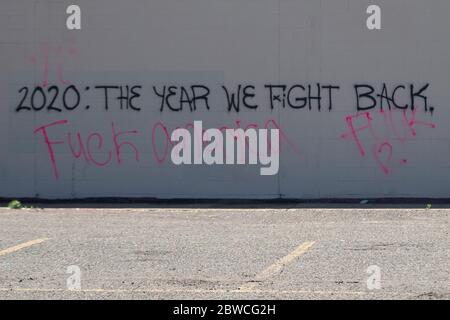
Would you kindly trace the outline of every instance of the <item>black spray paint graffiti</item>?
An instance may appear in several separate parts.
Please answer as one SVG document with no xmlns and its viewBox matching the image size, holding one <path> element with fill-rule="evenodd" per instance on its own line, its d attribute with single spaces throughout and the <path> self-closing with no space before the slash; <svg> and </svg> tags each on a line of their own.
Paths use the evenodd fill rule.
<svg viewBox="0 0 450 320">
<path fill-rule="evenodd" d="M 310 110 L 316 109 L 320 112 L 324 103 L 330 111 L 333 107 L 333 90 L 339 90 L 340 86 L 328 85 L 323 85 L 318 83 L 313 85 L 309 84 L 305 85 L 296 84 L 291 86 L 283 85 L 275 85 L 269 84 L 264 86 L 269 99 L 268 106 L 272 111 L 279 103 L 283 109 L 287 106 L 293 109 L 299 109 L 306 108 Z M 198 106 L 197 104 L 200 100 L 204 107 L 202 110 L 210 110 L 209 97 L 211 89 L 206 86 L 200 85 L 193 85 L 189 87 L 181 86 L 163 86 L 159 87 L 153 86 L 153 91 L 160 99 L 160 111 L 169 110 L 178 112 L 183 110 L 196 111 Z M 253 85 L 238 84 L 232 88 L 223 85 L 220 87 L 223 91 L 226 108 L 228 112 L 239 112 L 243 109 L 255 110 L 261 107 L 255 102 L 256 94 L 256 87 Z"/>
<path fill-rule="evenodd" d="M 236 92 L 232 92 L 225 86 L 221 86 L 226 95 L 227 103 L 227 109 L 229 112 L 233 110 L 239 112 L 241 108 L 241 104 L 248 109 L 257 109 L 258 105 L 249 101 L 256 97 L 255 90 L 255 86 L 251 85 L 238 85 Z"/>
<path fill-rule="evenodd" d="M 131 86 L 127 85 L 122 86 L 100 85 L 91 87 L 87 86 L 81 89 L 74 85 L 63 87 L 53 85 L 48 87 L 36 86 L 31 88 L 26 86 L 22 87 L 18 92 L 21 96 L 19 103 L 15 108 L 15 112 L 26 111 L 44 111 L 54 112 L 73 111 L 83 107 L 87 110 L 91 108 L 91 104 L 82 104 L 82 95 L 91 91 L 96 91 L 100 93 L 102 104 L 96 107 L 108 111 L 113 105 L 121 110 L 127 110 L 140 111 L 141 107 L 137 104 L 135 100 L 141 97 L 140 91 L 142 87 L 138 85 Z"/>
<path fill-rule="evenodd" d="M 270 93 L 270 108 L 274 110 L 274 102 L 280 102 L 285 109 L 286 105 L 294 109 L 302 109 L 308 106 L 308 110 L 312 110 L 315 106 L 319 112 L 322 108 L 322 100 L 328 99 L 328 110 L 331 111 L 333 107 L 333 90 L 339 90 L 340 86 L 326 85 L 322 85 L 318 83 L 314 85 L 308 84 L 306 87 L 298 84 L 289 87 L 285 85 L 266 85 L 265 88 L 268 88 Z M 324 90 L 325 92 L 325 98 L 324 95 Z"/>
<path fill-rule="evenodd" d="M 187 88 L 184 86 L 162 86 L 160 89 L 153 85 L 153 90 L 155 94 L 159 97 L 161 101 L 160 106 L 160 111 L 164 111 L 165 107 L 172 111 L 181 111 L 187 107 L 191 111 L 197 111 L 197 102 L 202 100 L 207 111 L 210 109 L 208 98 L 211 91 L 207 86 L 201 85 L 192 85 Z"/>
<path fill-rule="evenodd" d="M 205 85 L 197 84 L 186 86 L 164 85 L 145 88 L 141 85 L 104 85 L 82 86 L 71 85 L 59 86 L 55 85 L 47 86 L 22 87 L 18 92 L 20 96 L 19 101 L 15 108 L 15 112 L 28 111 L 42 111 L 55 112 L 72 111 L 80 109 L 113 110 L 126 110 L 138 112 L 146 108 L 158 108 L 160 112 L 180 112 L 184 111 L 193 112 L 207 112 L 214 108 L 224 107 L 229 112 L 239 112 L 243 110 L 275 110 L 282 109 L 317 111 L 327 110 L 332 111 L 336 104 L 336 98 L 342 86 L 327 84 L 316 83 L 310 84 L 281 85 L 267 84 L 261 88 L 264 92 L 265 106 L 260 106 L 257 101 L 257 89 L 255 85 L 245 84 L 229 87 L 223 85 L 215 88 L 211 88 Z M 375 108 L 384 109 L 411 109 L 423 107 L 423 111 L 433 113 L 435 108 L 429 105 L 429 101 L 426 92 L 430 85 L 402 84 L 390 86 L 384 83 L 377 89 L 368 84 L 354 84 L 355 106 L 357 111 L 367 111 Z M 216 96 L 224 101 L 218 105 L 211 106 L 211 93 L 215 90 Z M 152 95 L 154 103 L 144 103 L 144 96 Z M 96 101 L 95 105 L 86 101 Z"/>
<path fill-rule="evenodd" d="M 378 106 L 381 111 L 386 108 L 389 110 L 395 108 L 404 110 L 409 109 L 414 110 L 415 106 L 417 106 L 420 99 L 423 103 L 424 111 L 433 113 L 434 107 L 428 105 L 428 99 L 424 92 L 428 89 L 429 85 L 428 83 L 418 88 L 412 83 L 408 87 L 404 85 L 396 85 L 390 92 L 385 82 L 383 83 L 380 92 L 376 94 L 374 86 L 364 84 L 354 86 L 357 99 L 357 111 L 365 111 L 370 110 Z M 401 92 L 403 92 L 403 99 L 398 97 L 402 95 Z M 403 102 L 399 102 L 400 99 Z"/>
</svg>

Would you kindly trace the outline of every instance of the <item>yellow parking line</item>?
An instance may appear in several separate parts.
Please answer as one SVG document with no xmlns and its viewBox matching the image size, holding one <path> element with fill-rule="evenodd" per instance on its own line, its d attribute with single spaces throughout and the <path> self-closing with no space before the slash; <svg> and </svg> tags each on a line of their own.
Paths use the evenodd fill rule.
<svg viewBox="0 0 450 320">
<path fill-rule="evenodd" d="M 37 239 L 27 242 L 8 248 L 0 251 L 0 256 L 12 253 L 20 250 L 34 245 L 39 244 L 48 240 L 50 239 L 48 238 L 40 238 L 42 239 Z"/>
<path fill-rule="evenodd" d="M 239 289 L 242 291 L 248 291 L 253 290 L 256 285 L 256 283 L 270 278 L 280 273 L 284 267 L 296 259 L 303 254 L 310 248 L 314 245 L 315 241 L 307 241 L 299 246 L 289 254 L 278 260 L 273 264 L 262 271 L 256 275 L 253 281 L 244 285 Z"/>
<path fill-rule="evenodd" d="M 176 288 L 158 289 L 152 288 L 130 289 L 110 289 L 92 288 L 77 290 L 72 290 L 61 288 L 0 288 L 0 292 L 17 292 L 40 293 L 52 292 L 69 293 L 96 293 L 100 294 L 105 293 L 127 294 L 138 293 L 174 293 L 221 294 L 227 293 L 228 294 L 233 293 L 237 294 L 241 293 L 250 294 L 265 294 L 263 293 L 272 294 L 312 294 L 335 295 L 341 294 L 344 295 L 376 295 L 378 292 L 362 291 L 337 291 L 329 290 L 331 291 L 317 290 L 284 290 L 256 289 L 245 292 L 234 289 L 231 290 L 227 289 L 196 289 Z M 403 294 L 414 295 L 413 293 L 387 292 L 387 294 Z"/>
</svg>

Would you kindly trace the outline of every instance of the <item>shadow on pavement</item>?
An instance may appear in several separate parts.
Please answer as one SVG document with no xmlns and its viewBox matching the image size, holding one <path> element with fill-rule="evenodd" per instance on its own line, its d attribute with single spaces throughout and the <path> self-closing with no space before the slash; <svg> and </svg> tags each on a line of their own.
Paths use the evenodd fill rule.
<svg viewBox="0 0 450 320">
<path fill-rule="evenodd" d="M 128 198 L 98 198 L 76 199 L 59 199 L 55 200 L 23 198 L 19 200 L 25 205 L 37 208 L 188 208 L 249 209 L 286 209 L 305 208 L 316 209 L 330 208 L 343 209 L 347 208 L 354 209 L 401 208 L 406 209 L 435 209 L 450 208 L 450 199 L 410 198 L 363 199 L 325 199 L 321 200 L 313 199 L 277 199 L 267 200 L 231 199 L 191 199 L 187 200 L 181 199 L 170 199 Z M 9 201 L 14 199 L 0 198 L 0 207 L 6 207 Z"/>
</svg>

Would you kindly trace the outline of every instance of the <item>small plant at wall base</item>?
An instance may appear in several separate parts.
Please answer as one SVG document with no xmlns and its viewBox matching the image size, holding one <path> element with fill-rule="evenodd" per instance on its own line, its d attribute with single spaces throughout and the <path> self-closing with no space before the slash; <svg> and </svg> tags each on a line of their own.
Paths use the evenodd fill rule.
<svg viewBox="0 0 450 320">
<path fill-rule="evenodd" d="M 21 209 L 22 207 L 22 203 L 18 200 L 13 200 L 8 203 L 8 208 L 11 209 Z"/>
<path fill-rule="evenodd" d="M 35 207 L 31 206 L 26 206 L 22 204 L 19 200 L 13 200 L 8 203 L 8 208 L 11 209 L 32 209 Z"/>
</svg>

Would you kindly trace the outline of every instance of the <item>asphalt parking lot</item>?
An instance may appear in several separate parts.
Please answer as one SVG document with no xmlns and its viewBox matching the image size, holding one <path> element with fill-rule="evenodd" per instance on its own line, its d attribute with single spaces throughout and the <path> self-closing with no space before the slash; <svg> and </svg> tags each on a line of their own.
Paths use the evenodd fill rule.
<svg viewBox="0 0 450 320">
<path fill-rule="evenodd" d="M 42 208 L 18 210 L 0 209 L 0 299 L 450 299 L 450 209 L 440 209 L 381 207 L 354 208 L 337 206 L 317 207 L 286 206 L 262 208 L 230 207 L 179 207 L 163 208 L 141 205 L 133 208 L 117 207 L 90 208 L 85 204 L 83 208 L 48 206 Z"/>
</svg>

